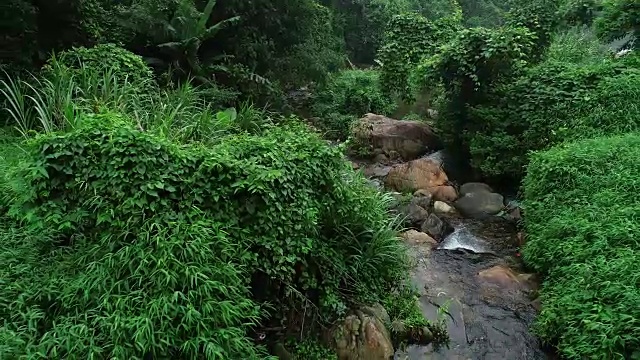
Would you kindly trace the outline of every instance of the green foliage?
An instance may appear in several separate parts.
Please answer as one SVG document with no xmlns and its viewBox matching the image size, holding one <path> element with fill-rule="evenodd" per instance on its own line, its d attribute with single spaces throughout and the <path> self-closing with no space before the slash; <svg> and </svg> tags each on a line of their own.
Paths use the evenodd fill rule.
<svg viewBox="0 0 640 360">
<path fill-rule="evenodd" d="M 317 91 L 312 108 L 313 114 L 321 119 L 317 125 L 323 130 L 330 132 L 328 135 L 334 138 L 344 139 L 349 136 L 351 122 L 367 113 L 375 113 L 389 116 L 396 110 L 396 104 L 391 98 L 382 93 L 379 72 L 375 70 L 345 70 L 332 75 L 328 82 Z"/>
<path fill-rule="evenodd" d="M 57 357 L 73 359 L 104 357 L 139 359 L 150 356 L 188 359 L 197 358 L 267 358 L 262 350 L 255 347 L 246 335 L 248 327 L 256 321 L 259 315 L 258 307 L 249 297 L 246 281 L 247 272 L 238 264 L 229 262 L 244 255 L 214 221 L 198 218 L 198 211 L 176 217 L 159 215 L 151 217 L 133 229 L 124 217 L 111 224 L 111 231 L 99 234 L 77 233 L 71 243 L 61 246 L 42 233 L 3 229 L 1 256 L 4 264 L 15 264 L 16 269 L 3 267 L 0 314 L 5 321 L 0 330 L 0 354 L 4 358 L 37 357 Z M 65 214 L 49 213 L 53 218 Z"/>
<path fill-rule="evenodd" d="M 217 0 L 209 0 L 206 4 L 202 12 L 196 10 L 193 0 L 182 0 L 179 4 L 173 16 L 165 26 L 166 41 L 158 45 L 159 48 L 168 52 L 175 70 L 181 72 L 183 76 L 191 76 L 203 82 L 208 82 L 206 75 L 212 71 L 207 71 L 206 67 L 212 64 L 202 64 L 199 54 L 203 42 L 207 41 L 213 38 L 225 27 L 238 21 L 241 17 L 237 16 L 219 21 L 213 25 L 209 26 L 208 24 Z"/>
<path fill-rule="evenodd" d="M 472 117 L 477 125 L 471 133 L 470 144 L 472 164 L 485 174 L 495 176 L 507 175 L 516 178 L 522 177 L 528 162 L 528 153 L 533 150 L 540 150 L 561 142 L 602 134 L 616 134 L 638 129 L 638 106 L 632 101 L 640 92 L 640 74 L 634 70 L 625 70 L 627 66 L 623 62 L 610 60 L 589 65 L 549 61 L 529 69 L 513 83 L 500 86 L 487 103 L 473 108 Z M 499 155 L 505 153 L 513 154 L 508 157 Z"/>
<path fill-rule="evenodd" d="M 341 55 L 336 48 L 340 46 L 339 36 L 335 28 L 327 26 L 331 20 L 325 7 L 319 6 L 315 0 L 257 0 L 246 2 L 231 0 L 219 0 L 216 17 L 221 19 L 237 16 L 241 16 L 237 26 L 222 33 L 211 46 L 215 45 L 216 54 L 224 54 L 233 56 L 234 62 L 241 64 L 252 72 L 258 74 L 275 82 L 279 82 L 288 88 L 306 85 L 311 81 L 322 81 L 328 70 L 336 66 L 335 62 Z M 293 80 L 291 70 L 301 76 Z M 313 66 L 305 67 L 311 58 Z"/>
<path fill-rule="evenodd" d="M 596 65 L 605 61 L 610 57 L 611 51 L 599 41 L 592 29 L 584 27 L 574 27 L 561 32 L 556 33 L 546 55 L 545 62 L 564 62 L 573 64 Z"/>
<path fill-rule="evenodd" d="M 52 67 L 57 65 L 67 67 L 75 70 L 75 73 L 79 76 L 90 73 L 102 74 L 106 72 L 110 72 L 117 78 L 123 80 L 127 79 L 130 83 L 137 84 L 144 84 L 149 82 L 153 79 L 153 75 L 150 69 L 141 57 L 129 51 L 112 44 L 100 44 L 90 48 L 81 47 L 61 52 L 49 60 L 45 67 L 45 71 L 51 71 Z"/>
<path fill-rule="evenodd" d="M 52 132 L 75 127 L 81 113 L 96 111 L 103 107 L 125 111 L 130 109 L 131 101 L 136 98 L 141 89 L 127 82 L 127 77 L 118 79 L 111 68 L 107 68 L 105 73 L 86 70 L 84 63 L 80 69 L 71 69 L 59 63 L 53 59 L 47 69 L 45 77 L 32 76 L 29 80 L 15 80 L 9 76 L 6 80 L 0 81 L 0 92 L 6 105 L 5 110 L 14 126 L 26 137 L 32 131 Z"/>
<path fill-rule="evenodd" d="M 470 141 L 477 131 L 486 125 L 473 119 L 468 113 L 469 108 L 485 101 L 488 93 L 495 85 L 508 78 L 526 63 L 532 45 L 532 34 L 526 28 L 513 28 L 507 27 L 495 29 L 474 28 L 461 30 L 455 39 L 441 48 L 439 53 L 423 61 L 417 69 L 415 75 L 423 86 L 427 88 L 433 84 L 443 83 L 448 101 L 436 123 L 444 139 L 450 147 L 465 154 L 470 148 Z"/>
<path fill-rule="evenodd" d="M 603 3 L 603 10 L 601 15 L 596 21 L 596 27 L 601 38 L 610 41 L 615 39 L 624 37 L 625 35 L 630 34 L 634 36 L 636 40 L 635 46 L 639 46 L 640 42 L 636 39 L 640 38 L 640 3 L 633 0 L 605 0 Z"/>
<path fill-rule="evenodd" d="M 512 0 L 510 9 L 506 16 L 506 25 L 516 27 L 526 27 L 534 36 L 534 42 L 535 46 L 529 48 L 529 57 L 531 61 L 537 61 L 543 59 L 545 51 L 552 41 L 553 34 L 559 24 L 557 13 L 559 4 L 557 0 Z"/>
<path fill-rule="evenodd" d="M 578 26 L 585 25 L 590 26 L 593 22 L 602 8 L 602 0 L 565 0 L 560 5 L 558 11 L 559 20 L 566 26 Z"/>
<path fill-rule="evenodd" d="M 598 358 L 603 359 L 637 359 L 640 346 L 640 312 L 637 304 L 640 300 L 638 252 L 640 233 L 640 223 L 634 219 L 640 211 L 640 203 L 635 195 L 638 187 L 637 165 L 640 154 L 640 137 L 637 133 L 620 136 L 601 137 L 558 146 L 532 156 L 524 183 L 525 207 L 526 211 L 525 224 L 528 240 L 523 252 L 525 261 L 535 269 L 546 275 L 542 291 L 542 311 L 537 320 L 536 329 L 543 340 L 557 344 L 558 351 L 568 359 Z"/>
<path fill-rule="evenodd" d="M 21 148 L 19 134 L 6 128 L 0 128 L 0 213 L 0 217 L 4 216 L 13 202 L 21 191 L 20 185 L 20 178 L 16 183 L 14 174 L 16 169 L 27 154 L 25 150 Z"/>
<path fill-rule="evenodd" d="M 301 342 L 299 341 L 291 342 L 292 351 L 294 355 L 294 359 L 299 360 L 338 360 L 337 355 L 332 350 L 327 348 L 315 341 L 309 340 L 305 340 Z"/>
<path fill-rule="evenodd" d="M 419 329 L 430 324 L 429 322 L 424 316 L 419 306 L 419 294 L 409 284 L 401 287 L 394 292 L 389 294 L 384 300 L 382 304 L 387 311 L 392 322 L 399 321 L 407 328 L 415 328 Z"/>
<path fill-rule="evenodd" d="M 458 8 L 451 16 L 432 21 L 418 14 L 405 14 L 395 16 L 389 25 L 389 29 L 385 36 L 385 42 L 379 53 L 379 59 L 382 63 L 381 81 L 383 90 L 392 95 L 398 95 L 407 100 L 411 100 L 416 94 L 409 82 L 409 75 L 412 69 L 427 57 L 435 55 L 439 47 L 455 36 L 456 32 L 461 30 L 462 11 Z"/>
<path fill-rule="evenodd" d="M 305 30 L 308 34 L 307 38 L 299 44 L 295 44 L 287 52 L 288 56 L 276 59 L 272 65 L 272 70 L 282 69 L 286 71 L 279 71 L 275 77 L 284 84 L 286 89 L 306 84 L 307 80 L 322 84 L 326 81 L 330 73 L 335 72 L 343 68 L 346 59 L 343 39 L 338 34 L 336 27 L 336 15 L 327 7 L 314 3 L 312 6 L 311 21 L 306 25 Z"/>
<path fill-rule="evenodd" d="M 23 0 L 9 0 L 3 1 L 0 5 L 0 46 L 3 50 L 0 53 L 0 65 L 5 71 L 12 70 L 18 71 L 23 68 L 31 68 L 32 56 L 38 51 L 36 38 L 37 34 L 37 9 L 31 2 Z M 5 69 L 5 67 L 12 67 L 15 69 Z"/>
<path fill-rule="evenodd" d="M 340 14 L 342 22 L 341 27 L 343 32 L 348 53 L 355 63 L 360 64 L 373 64 L 376 53 L 382 44 L 384 34 L 387 29 L 394 27 L 390 22 L 393 16 L 397 14 L 414 10 L 413 1 L 403 0 L 348 0 L 346 1 L 331 1 L 338 14 Z"/>
<path fill-rule="evenodd" d="M 8 321 L 2 335 L 5 354 L 31 354 L 37 351 L 66 357 L 72 354 L 86 359 L 99 354 L 135 359 L 146 355 L 189 358 L 216 353 L 225 358 L 251 358 L 260 351 L 245 340 L 247 329 L 265 316 L 271 303 L 270 321 L 284 321 L 293 332 L 299 319 L 306 314 L 310 321 L 327 321 L 344 313 L 353 302 L 377 301 L 408 274 L 405 248 L 397 238 L 397 223 L 386 212 L 390 198 L 375 191 L 344 162 L 341 150 L 331 147 L 297 123 L 265 129 L 258 137 L 245 133 L 227 137 L 212 147 L 174 145 L 149 132 L 138 131 L 128 119 L 108 114 L 85 116 L 71 132 L 38 137 L 32 144 L 30 163 L 20 175 L 29 185 L 14 206 L 11 214 L 26 221 L 29 234 L 41 234 L 42 241 L 35 242 L 20 256 L 35 256 L 39 262 L 30 262 L 38 281 L 27 278 L 11 287 L 2 287 L 0 313 Z M 14 303 L 16 287 L 27 290 L 21 300 Z M 264 305 L 260 314 L 255 304 Z M 173 323 L 164 319 L 182 319 Z"/>
</svg>

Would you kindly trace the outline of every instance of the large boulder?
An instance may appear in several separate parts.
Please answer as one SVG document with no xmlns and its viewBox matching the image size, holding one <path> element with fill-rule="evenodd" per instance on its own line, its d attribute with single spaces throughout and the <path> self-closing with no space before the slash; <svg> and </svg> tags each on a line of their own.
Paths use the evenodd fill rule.
<svg viewBox="0 0 640 360">
<path fill-rule="evenodd" d="M 406 209 L 402 209 L 406 215 L 406 220 L 407 225 L 412 226 L 420 226 L 429 216 L 429 212 L 424 208 L 412 201 L 412 202 L 407 205 Z"/>
<path fill-rule="evenodd" d="M 504 209 L 504 197 L 500 194 L 483 191 L 477 192 L 470 192 L 459 198 L 454 204 L 454 206 L 463 216 L 480 219 L 497 214 Z"/>
<path fill-rule="evenodd" d="M 421 232 L 425 233 L 431 236 L 437 240 L 442 240 L 449 231 L 449 226 L 441 219 L 436 215 L 432 213 L 427 218 L 422 224 L 420 228 Z"/>
<path fill-rule="evenodd" d="M 331 345 L 335 348 L 338 359 L 343 360 L 388 360 L 393 356 L 394 350 L 389 333 L 385 326 L 385 322 L 390 321 L 387 313 L 378 307 L 365 307 L 348 316 L 340 323 L 332 328 L 329 340 Z"/>
<path fill-rule="evenodd" d="M 474 182 L 464 183 L 460 188 L 460 195 L 464 196 L 465 195 L 469 193 L 488 192 L 490 193 L 494 191 L 493 190 L 490 186 L 484 183 Z"/>
<path fill-rule="evenodd" d="M 395 165 L 389 171 L 385 179 L 385 187 L 401 192 L 414 192 L 421 189 L 432 191 L 436 188 L 440 186 L 446 185 L 448 181 L 448 177 L 439 164 L 429 159 L 423 158 Z"/>
<path fill-rule="evenodd" d="M 456 190 L 453 186 L 447 185 L 441 185 L 429 190 L 432 195 L 433 199 L 437 201 L 448 202 L 446 203 L 454 202 L 458 198 L 458 194 Z"/>
<path fill-rule="evenodd" d="M 405 161 L 414 159 L 431 151 L 437 150 L 442 146 L 430 125 L 421 122 L 396 120 L 384 116 L 368 113 L 353 126 L 352 134 L 356 142 L 362 144 L 366 144 L 372 147 L 373 153 L 382 153 L 390 157 L 398 157 Z"/>
<path fill-rule="evenodd" d="M 407 244 L 412 245 L 421 245 L 425 244 L 433 248 L 438 247 L 438 242 L 429 235 L 425 233 L 418 231 L 414 229 L 410 229 L 402 234 L 402 237 Z"/>
</svg>

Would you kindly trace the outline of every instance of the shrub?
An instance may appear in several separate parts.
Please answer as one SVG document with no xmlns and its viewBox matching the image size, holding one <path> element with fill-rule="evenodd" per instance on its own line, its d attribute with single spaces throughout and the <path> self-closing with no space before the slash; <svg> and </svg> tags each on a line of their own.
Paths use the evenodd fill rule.
<svg viewBox="0 0 640 360">
<path fill-rule="evenodd" d="M 516 80 L 497 89 L 486 103 L 473 108 L 471 112 L 475 124 L 469 140 L 472 164 L 486 175 L 522 178 L 530 151 L 545 149 L 557 143 L 603 134 L 622 133 L 639 128 L 637 105 L 633 100 L 640 90 L 639 74 L 637 70 L 629 69 L 623 61 L 610 60 L 589 65 L 564 63 L 550 60 L 527 70 Z M 500 155 L 506 153 L 513 154 L 508 157 Z"/>
<path fill-rule="evenodd" d="M 469 114 L 469 109 L 487 101 L 487 95 L 499 84 L 509 82 L 527 60 L 529 51 L 533 44 L 533 35 L 527 29 L 506 27 L 495 29 L 474 28 L 461 30 L 451 42 L 441 47 L 439 53 L 423 60 L 414 72 L 413 77 L 425 88 L 433 87 L 433 84 L 442 84 L 447 101 L 438 117 L 436 124 L 444 140 L 448 147 L 464 156 L 469 156 L 471 140 L 479 130 L 485 127 L 484 121 L 478 121 Z"/>
<path fill-rule="evenodd" d="M 602 9 L 602 0 L 564 0 L 560 5 L 558 11 L 559 20 L 566 26 L 575 26 L 584 25 L 591 26 L 598 14 Z"/>
<path fill-rule="evenodd" d="M 631 359 L 637 357 L 640 346 L 640 312 L 637 304 L 640 300 L 640 291 L 638 287 L 640 266 L 637 261 L 640 245 L 640 223 L 634 219 L 640 211 L 640 202 L 635 195 L 640 184 L 637 177 L 638 159 L 640 155 L 640 135 L 636 133 L 618 136 L 595 138 L 557 146 L 543 152 L 535 153 L 532 157 L 524 183 L 525 228 L 529 238 L 523 252 L 524 260 L 537 271 L 546 275 L 541 294 L 543 309 L 537 320 L 536 330 L 543 340 L 556 344 L 561 354 L 569 359 L 597 358 L 602 359 Z"/>
<path fill-rule="evenodd" d="M 421 15 L 409 13 L 394 16 L 385 35 L 384 44 L 377 55 L 382 63 L 381 74 L 382 87 L 387 94 L 399 96 L 405 100 L 413 100 L 416 95 L 416 89 L 409 83 L 409 77 L 412 69 L 425 59 L 436 54 L 439 46 L 445 44 L 454 37 L 457 31 L 461 29 L 462 15 L 460 8 L 456 7 L 451 17 L 446 17 L 431 21 Z"/>
<path fill-rule="evenodd" d="M 510 9 L 506 15 L 506 25 L 514 27 L 523 27 L 527 29 L 535 35 L 534 40 L 535 46 L 529 48 L 529 61 L 538 61 L 544 58 L 545 51 L 552 41 L 552 37 L 557 27 L 559 22 L 556 14 L 558 10 L 559 2 L 555 0 L 510 0 L 511 5 Z"/>
<path fill-rule="evenodd" d="M 75 69 L 77 74 L 80 76 L 85 72 L 102 74 L 106 72 L 112 72 L 116 78 L 121 80 L 128 79 L 129 82 L 135 84 L 145 84 L 149 82 L 154 78 L 151 70 L 141 57 L 131 52 L 113 44 L 100 44 L 90 48 L 80 47 L 61 52 L 48 61 L 45 71 L 55 66 L 55 62 L 68 68 Z"/>
<path fill-rule="evenodd" d="M 640 49 L 640 3 L 634 0 L 607 0 L 603 2 L 603 10 L 596 22 L 596 28 L 600 37 L 608 41 L 623 37 L 628 34 L 632 35 L 635 39 L 635 46 Z"/>
<path fill-rule="evenodd" d="M 348 1 L 334 2 L 337 12 L 341 17 L 345 41 L 346 45 L 346 49 L 353 61 L 359 64 L 373 64 L 376 53 L 382 44 L 385 31 L 390 25 L 390 21 L 394 15 L 399 13 L 408 12 L 414 9 L 418 2 L 414 0 L 346 0 Z"/>
<path fill-rule="evenodd" d="M 56 356 L 116 356 L 120 358 L 139 358 L 148 353 L 155 357 L 206 358 L 253 358 L 261 352 L 246 340 L 247 331 L 259 320 L 266 320 L 269 307 L 272 321 L 286 321 L 286 327 L 294 332 L 300 318 L 331 320 L 357 301 L 378 300 L 406 277 L 407 268 L 404 247 L 396 236 L 396 225 L 385 212 L 389 198 L 378 193 L 347 166 L 340 149 L 332 148 L 297 122 L 271 128 L 256 136 L 247 133 L 231 136 L 209 149 L 196 145 L 178 146 L 149 133 L 136 130 L 128 119 L 108 114 L 87 116 L 76 129 L 67 133 L 41 136 L 32 143 L 31 164 L 22 175 L 30 186 L 11 213 L 27 220 L 29 232 L 44 234 L 35 251 L 43 256 L 36 273 L 47 274 L 18 301 L 1 310 L 19 325 L 7 327 L 1 336 L 16 354 L 40 351 Z M 2 292 L 0 303 L 11 300 L 14 293 Z M 33 316 L 37 321 L 25 322 L 25 316 Z"/>
<path fill-rule="evenodd" d="M 345 139 L 349 133 L 350 120 L 362 116 L 367 113 L 373 113 L 385 115 L 390 115 L 396 110 L 396 103 L 381 91 L 379 73 L 374 70 L 346 70 L 332 75 L 327 84 L 318 90 L 312 106 L 312 113 L 323 121 L 319 126 L 325 130 L 330 131 L 335 137 Z"/>
</svg>

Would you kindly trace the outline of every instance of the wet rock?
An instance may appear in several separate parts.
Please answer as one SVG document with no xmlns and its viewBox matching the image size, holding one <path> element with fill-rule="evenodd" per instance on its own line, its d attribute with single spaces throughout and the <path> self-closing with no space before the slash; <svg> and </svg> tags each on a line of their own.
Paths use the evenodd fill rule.
<svg viewBox="0 0 640 360">
<path fill-rule="evenodd" d="M 445 214 L 451 213 L 455 212 L 455 209 L 446 203 L 441 201 L 435 201 L 433 207 L 435 212 Z"/>
<path fill-rule="evenodd" d="M 453 203 L 455 207 L 463 216 L 482 219 L 488 216 L 498 214 L 504 207 L 504 198 L 502 195 L 495 193 L 483 192 L 474 192 L 466 194 Z"/>
<path fill-rule="evenodd" d="M 490 268 L 483 270 L 478 273 L 478 277 L 483 280 L 499 285 L 504 286 L 516 286 L 520 284 L 520 281 L 517 274 L 511 269 L 503 265 L 497 265 Z"/>
<path fill-rule="evenodd" d="M 409 203 L 417 205 L 425 209 L 429 209 L 431 206 L 432 199 L 431 195 L 427 193 L 428 194 L 424 195 L 420 194 L 419 196 L 414 196 Z"/>
<path fill-rule="evenodd" d="M 391 169 L 391 166 L 387 166 L 378 164 L 376 164 L 372 165 L 366 166 L 362 168 L 362 171 L 365 176 L 369 178 L 381 178 L 386 177 Z"/>
<path fill-rule="evenodd" d="M 512 269 L 504 265 L 496 265 L 490 268 L 482 270 L 478 273 L 478 277 L 484 281 L 503 287 L 522 287 L 532 289 L 536 287 L 537 282 L 537 278 L 535 274 L 519 274 Z"/>
<path fill-rule="evenodd" d="M 435 200 L 446 202 L 454 202 L 458 198 L 458 194 L 453 186 L 445 185 L 441 185 L 443 186 L 438 186 L 432 189 L 431 190 L 432 195 Z"/>
<path fill-rule="evenodd" d="M 402 236 L 407 244 L 412 245 L 419 245 L 426 244 L 432 247 L 436 247 L 439 243 L 429 235 L 425 233 L 412 229 L 410 229 L 403 233 Z"/>
<path fill-rule="evenodd" d="M 440 243 L 438 248 L 442 249 L 446 241 L 461 243 L 481 241 L 494 255 L 475 254 L 465 251 L 421 251 L 423 247 L 409 247 L 416 259 L 416 266 L 412 272 L 412 282 L 420 293 L 421 310 L 425 318 L 433 321 L 439 319 L 444 320 L 451 342 L 445 347 L 410 345 L 396 354 L 396 359 L 421 360 L 466 360 L 477 359 L 540 360 L 547 359 L 531 329 L 536 314 L 535 308 L 538 304 L 532 301 L 530 290 L 523 287 L 525 281 L 534 281 L 531 276 L 517 274 L 518 286 L 504 286 L 480 277 L 479 273 L 505 261 L 496 258 L 510 252 L 510 248 L 501 249 L 502 246 L 512 246 L 516 229 L 511 225 L 504 228 L 487 224 L 493 222 L 451 218 L 451 223 L 456 225 L 457 230 Z"/>
<path fill-rule="evenodd" d="M 429 212 L 422 207 L 412 202 L 406 208 L 406 216 L 407 216 L 405 221 L 411 226 L 420 226 L 429 216 Z"/>
<path fill-rule="evenodd" d="M 370 178 L 372 179 L 368 179 L 369 184 L 374 188 L 379 191 L 382 191 L 384 188 L 384 186 L 380 180 L 375 178 Z"/>
<path fill-rule="evenodd" d="M 369 308 L 364 311 L 359 310 L 345 318 L 343 322 L 335 326 L 330 333 L 330 343 L 335 349 L 339 360 L 387 360 L 393 356 L 394 350 L 389 333 L 384 324 L 384 320 L 377 316 L 370 313 Z"/>
<path fill-rule="evenodd" d="M 425 220 L 421 226 L 421 231 L 425 233 L 430 235 L 436 239 L 442 239 L 444 238 L 447 227 L 444 221 L 440 219 L 436 214 L 430 214 L 426 220 Z"/>
<path fill-rule="evenodd" d="M 379 154 L 375 156 L 373 161 L 376 163 L 385 164 L 389 162 L 389 160 L 385 154 Z"/>
<path fill-rule="evenodd" d="M 466 228 L 462 227 L 457 229 L 446 237 L 439 245 L 439 249 L 455 251 L 459 250 L 468 251 L 479 254 L 493 254 L 488 243 L 483 239 L 473 234 Z"/>
<path fill-rule="evenodd" d="M 383 324 L 390 324 L 391 322 L 390 317 L 388 313 L 384 307 L 380 304 L 376 303 L 370 306 L 365 306 L 361 308 L 361 311 L 365 314 L 376 317 L 381 320 L 382 320 Z"/>
<path fill-rule="evenodd" d="M 423 158 L 404 163 L 398 164 L 392 167 L 385 179 L 385 186 L 391 189 L 402 192 L 414 192 L 421 189 L 428 190 L 447 184 L 448 179 L 446 174 L 438 164 L 431 160 Z"/>
<path fill-rule="evenodd" d="M 427 197 L 431 198 L 432 197 L 431 192 L 425 189 L 417 189 L 413 194 L 414 197 Z"/>
<path fill-rule="evenodd" d="M 395 120 L 384 116 L 369 113 L 359 120 L 353 128 L 352 134 L 357 142 L 371 145 L 374 150 L 379 148 L 385 155 L 391 155 L 394 151 L 399 158 L 406 161 L 414 159 L 426 153 L 430 150 L 436 150 L 441 147 L 441 143 L 431 127 L 423 122 Z"/>
<path fill-rule="evenodd" d="M 518 207 L 515 208 L 509 211 L 508 215 L 508 219 L 514 221 L 518 221 L 522 220 L 521 209 Z"/>
<path fill-rule="evenodd" d="M 460 195 L 463 196 L 469 193 L 474 193 L 485 192 L 492 193 L 493 189 L 488 185 L 484 183 L 474 182 L 464 183 L 460 188 Z"/>
</svg>

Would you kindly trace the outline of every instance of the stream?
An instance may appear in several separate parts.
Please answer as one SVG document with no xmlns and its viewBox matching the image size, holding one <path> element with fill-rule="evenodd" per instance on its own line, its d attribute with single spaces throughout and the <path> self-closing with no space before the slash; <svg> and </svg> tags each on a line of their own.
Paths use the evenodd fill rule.
<svg viewBox="0 0 640 360">
<path fill-rule="evenodd" d="M 554 358 L 544 352 L 539 341 L 530 330 L 539 308 L 533 298 L 538 284 L 534 275 L 524 274 L 518 252 L 518 232 L 515 223 L 496 216 L 481 220 L 463 218 L 458 215 L 438 215 L 455 230 L 447 236 L 434 248 L 429 244 L 408 244 L 415 263 L 412 273 L 412 280 L 420 294 L 420 306 L 425 317 L 431 321 L 444 317 L 450 338 L 449 345 L 436 348 L 432 345 L 411 345 L 395 351 L 394 360 L 524 360 L 549 359 Z M 464 171 L 440 151 L 426 156 L 440 164 L 452 178 L 462 181 Z M 362 169 L 376 187 L 382 191 L 382 178 L 389 172 L 390 166 L 373 163 Z"/>
<path fill-rule="evenodd" d="M 464 219 L 446 218 L 455 229 L 435 250 L 424 244 L 411 246 L 411 251 L 417 262 L 412 274 L 413 281 L 421 295 L 420 302 L 423 313 L 427 319 L 437 319 L 439 311 L 445 316 L 451 344 L 435 349 L 432 345 L 424 346 L 412 345 L 397 351 L 394 358 L 398 360 L 418 360 L 430 359 L 455 360 L 498 359 L 502 360 L 547 359 L 547 355 L 543 352 L 537 339 L 529 330 L 536 314 L 535 306 L 530 299 L 530 293 L 536 286 L 530 275 L 518 274 L 518 261 L 513 258 L 516 252 L 516 234 L 514 226 L 502 220 L 480 221 Z"/>
</svg>

